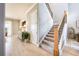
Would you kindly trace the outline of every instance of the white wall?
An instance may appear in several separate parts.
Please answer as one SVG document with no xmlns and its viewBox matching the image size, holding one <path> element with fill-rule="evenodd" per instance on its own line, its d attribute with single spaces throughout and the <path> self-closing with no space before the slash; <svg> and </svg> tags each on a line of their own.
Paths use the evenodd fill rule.
<svg viewBox="0 0 79 59">
<path fill-rule="evenodd" d="M 31 27 L 30 25 L 31 32 L 31 36 L 32 40 L 31 38 L 32 42 L 33 43 L 37 45 L 38 43 L 37 35 L 38 37 L 37 32 L 37 10 L 34 10 L 33 13 L 30 14 L 30 21 Z"/>
<path fill-rule="evenodd" d="M 68 9 L 68 4 L 66 3 L 51 3 L 49 4 L 53 13 L 53 16 L 54 22 L 58 22 L 59 24 L 60 20 L 62 20 L 64 15 L 64 11 L 67 11 Z"/>
<path fill-rule="evenodd" d="M 68 8 L 69 14 L 68 15 L 68 19 L 67 24 L 68 22 L 68 27 L 73 27 L 75 29 L 75 33 L 79 32 L 79 30 L 76 26 L 76 21 L 79 20 L 79 4 L 77 3 L 72 3 L 74 4 L 70 3 L 72 4 L 68 4 Z"/>
<path fill-rule="evenodd" d="M 67 24 L 68 22 L 68 27 L 72 27 L 72 28 L 76 29 L 76 17 L 77 17 L 75 13 L 71 13 L 73 14 L 69 14 Z"/>
<path fill-rule="evenodd" d="M 38 5 L 38 17 L 39 29 L 38 27 L 39 31 L 39 42 L 45 34 L 47 31 L 48 33 L 48 30 L 52 27 L 53 23 L 53 21 L 47 8 L 45 4 L 43 3 L 42 3 Z"/>
</svg>

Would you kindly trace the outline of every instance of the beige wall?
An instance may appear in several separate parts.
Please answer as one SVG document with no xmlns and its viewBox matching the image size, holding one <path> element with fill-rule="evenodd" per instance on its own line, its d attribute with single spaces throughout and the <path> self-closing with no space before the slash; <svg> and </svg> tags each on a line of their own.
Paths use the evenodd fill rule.
<svg viewBox="0 0 79 59">
<path fill-rule="evenodd" d="M 17 35 L 19 30 L 19 21 L 17 20 L 18 21 L 13 20 L 12 23 L 12 29 L 13 35 Z"/>
</svg>

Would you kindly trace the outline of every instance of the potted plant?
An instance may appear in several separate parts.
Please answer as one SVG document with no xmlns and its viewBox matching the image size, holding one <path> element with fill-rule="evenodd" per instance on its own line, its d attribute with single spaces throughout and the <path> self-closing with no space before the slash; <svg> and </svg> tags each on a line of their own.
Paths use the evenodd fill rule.
<svg viewBox="0 0 79 59">
<path fill-rule="evenodd" d="M 22 40 L 24 43 L 25 39 L 27 42 L 30 42 L 30 33 L 29 33 L 25 31 L 23 32 L 22 33 Z"/>
</svg>

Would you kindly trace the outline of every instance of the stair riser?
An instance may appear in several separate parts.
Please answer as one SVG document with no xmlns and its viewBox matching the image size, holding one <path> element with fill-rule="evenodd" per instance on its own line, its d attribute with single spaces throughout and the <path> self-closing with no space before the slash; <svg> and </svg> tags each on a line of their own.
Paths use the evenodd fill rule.
<svg viewBox="0 0 79 59">
<path fill-rule="evenodd" d="M 47 34 L 54 34 L 54 32 L 50 32 Z"/>
<path fill-rule="evenodd" d="M 44 38 L 49 41 L 54 42 L 54 41 L 53 37 L 52 39 Z"/>
<path fill-rule="evenodd" d="M 54 38 L 54 35 L 47 35 L 45 36 L 50 37 Z"/>
</svg>

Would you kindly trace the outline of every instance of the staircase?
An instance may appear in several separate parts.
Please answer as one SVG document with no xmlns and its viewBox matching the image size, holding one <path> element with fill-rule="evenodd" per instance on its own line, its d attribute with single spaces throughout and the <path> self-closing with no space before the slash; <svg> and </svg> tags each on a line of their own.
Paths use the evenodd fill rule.
<svg viewBox="0 0 79 59">
<path fill-rule="evenodd" d="M 40 47 L 46 51 L 51 54 L 53 54 L 54 44 L 54 27 L 58 27 L 58 25 L 54 25 L 48 33 L 40 45 Z"/>
<path fill-rule="evenodd" d="M 53 25 L 49 32 L 48 32 L 42 41 L 40 45 L 40 47 L 52 55 L 54 55 L 52 54 L 56 55 L 59 55 L 59 44 L 61 37 L 64 25 L 66 23 L 65 19 L 66 21 L 67 16 L 65 14 L 62 21 L 59 25 Z M 54 53 L 55 53 L 55 54 L 54 54 Z"/>
<path fill-rule="evenodd" d="M 52 55 L 54 54 L 54 53 L 55 41 L 54 43 L 55 40 L 54 33 L 55 35 L 54 30 L 54 29 L 59 27 L 59 25 L 53 25 L 51 29 L 44 38 L 40 45 L 41 48 L 46 51 Z M 59 35 L 58 40 L 58 46 L 61 38 L 62 32 L 64 25 L 63 24 L 65 23 L 62 23 L 62 24 L 59 30 L 58 35 Z"/>
<path fill-rule="evenodd" d="M 57 56 L 60 54 L 59 49 L 59 45 L 62 34 L 63 29 L 65 24 L 67 21 L 67 14 L 65 10 L 63 18 L 59 24 L 54 24 L 50 30 L 43 38 L 43 39 L 40 44 L 40 47 L 52 55 Z M 46 3 L 46 5 L 50 13 L 52 18 L 53 18 L 53 14 L 50 7 L 48 3 Z"/>
</svg>

